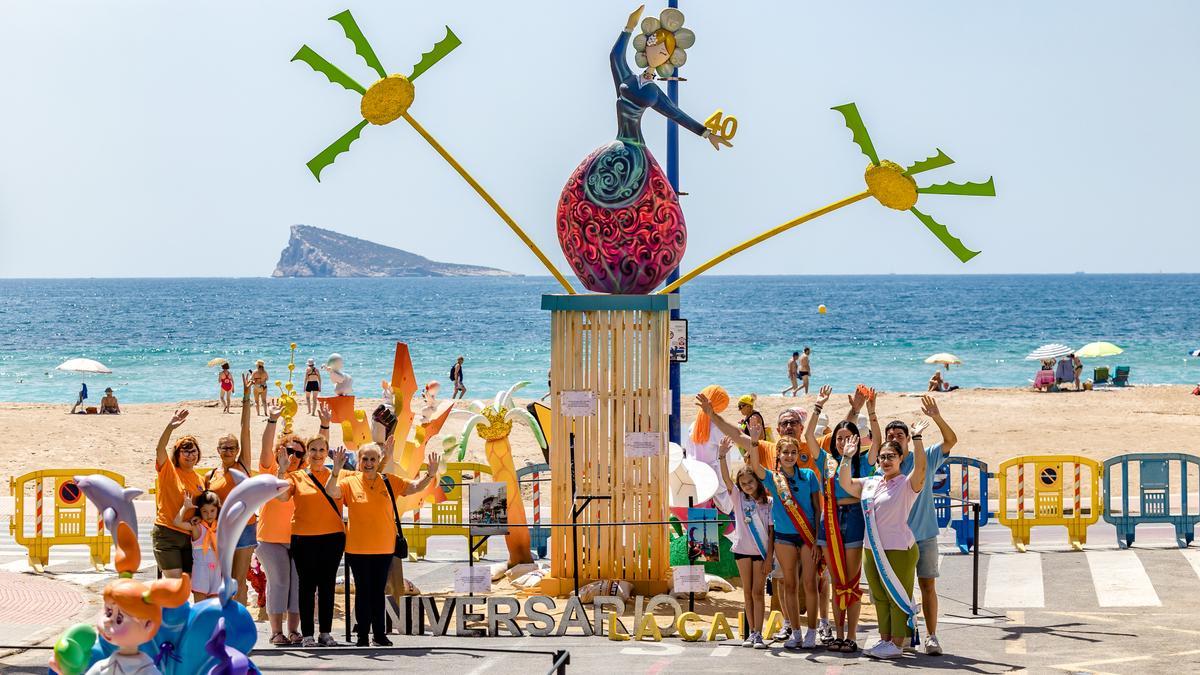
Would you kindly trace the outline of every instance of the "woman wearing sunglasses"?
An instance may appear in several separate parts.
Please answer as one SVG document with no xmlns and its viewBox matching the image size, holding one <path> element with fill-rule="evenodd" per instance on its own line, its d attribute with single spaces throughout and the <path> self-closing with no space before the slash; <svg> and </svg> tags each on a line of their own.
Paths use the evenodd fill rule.
<svg viewBox="0 0 1200 675">
<path fill-rule="evenodd" d="M 190 573 L 193 563 L 191 535 L 174 524 L 187 497 L 194 499 L 203 491 L 203 484 L 194 469 L 200 460 L 200 449 L 197 439 L 189 434 L 176 440 L 171 451 L 166 450 L 173 432 L 185 422 L 188 416 L 186 408 L 175 411 L 157 442 L 155 468 L 157 473 L 156 506 L 156 516 L 151 535 L 156 563 L 164 578 L 180 578 L 185 569 Z M 194 515 L 194 511 L 185 514 L 185 521 Z"/>
<path fill-rule="evenodd" d="M 847 493 L 861 497 L 865 523 L 866 558 L 864 566 L 872 598 L 877 610 L 880 641 L 863 653 L 876 658 L 895 658 L 903 654 L 902 645 L 904 638 L 911 636 L 916 645 L 916 607 L 911 599 L 919 548 L 908 524 L 909 513 L 924 485 L 927 460 L 921 433 L 928 423 L 919 421 L 912 425 L 913 469 L 907 474 L 901 473 L 901 463 L 906 452 L 904 446 L 892 440 L 882 444 L 877 458 L 880 474 L 865 478 L 856 478 L 851 475 L 852 462 L 859 449 L 859 438 L 852 436 L 845 440 L 838 474 L 839 484 Z"/>
<path fill-rule="evenodd" d="M 271 630 L 270 643 L 278 647 L 301 644 L 298 581 L 296 566 L 290 551 L 294 501 L 271 500 L 264 504 L 259 515 L 257 555 L 266 577 L 266 607 Z M 262 435 L 259 468 L 262 473 L 278 474 L 278 456 L 287 459 L 285 470 L 287 474 L 305 469 L 305 441 L 295 433 L 288 433 L 274 440 L 281 409 L 276 403 L 267 408 L 268 418 Z M 319 408 L 321 415 L 321 427 L 319 435 L 328 440 L 330 411 L 326 404 Z M 288 634 L 284 634 L 285 613 Z"/>
</svg>

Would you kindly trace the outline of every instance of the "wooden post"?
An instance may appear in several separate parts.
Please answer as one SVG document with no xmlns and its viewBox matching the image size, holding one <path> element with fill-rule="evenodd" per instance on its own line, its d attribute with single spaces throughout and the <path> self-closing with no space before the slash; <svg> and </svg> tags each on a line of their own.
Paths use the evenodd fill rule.
<svg viewBox="0 0 1200 675">
<path fill-rule="evenodd" d="M 551 312 L 551 495 L 552 523 L 568 523 L 577 497 L 596 496 L 610 498 L 592 501 L 579 517 L 578 550 L 572 551 L 569 527 L 552 527 L 550 538 L 551 573 L 540 586 L 546 594 L 563 595 L 571 591 L 576 570 L 582 584 L 601 579 L 633 582 L 637 594 L 652 595 L 665 592 L 669 583 L 668 525 L 636 525 L 640 522 L 664 522 L 669 518 L 667 436 L 669 429 L 669 314 L 679 301 L 676 295 L 545 295 L 541 307 Z M 594 391 L 598 404 L 596 414 L 586 417 L 564 417 L 558 395 L 563 391 Z M 648 432 L 662 434 L 659 455 L 647 458 L 628 458 L 625 453 L 625 433 Z M 572 493 L 570 450 L 574 442 L 576 493 Z"/>
</svg>

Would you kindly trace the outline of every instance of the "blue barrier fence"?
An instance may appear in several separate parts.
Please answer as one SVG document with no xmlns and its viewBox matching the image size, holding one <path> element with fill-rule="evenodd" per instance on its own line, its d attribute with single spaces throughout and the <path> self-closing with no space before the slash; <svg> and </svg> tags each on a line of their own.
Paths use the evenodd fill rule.
<svg viewBox="0 0 1200 675">
<path fill-rule="evenodd" d="M 969 502 L 977 501 L 981 504 L 980 527 L 985 526 L 989 520 L 988 499 L 988 480 L 991 476 L 986 463 L 974 458 L 959 456 L 950 456 L 935 473 L 932 491 L 939 528 L 951 527 L 955 532 L 957 545 L 962 553 L 967 554 L 975 544 L 975 528 Z M 952 504 L 949 497 L 954 497 L 961 501 Z M 971 479 L 976 481 L 976 489 L 971 488 Z"/>
<path fill-rule="evenodd" d="M 1137 524 L 1165 523 L 1174 525 L 1178 547 L 1185 548 L 1193 541 L 1200 514 L 1189 506 L 1190 488 L 1188 469 L 1190 464 L 1200 470 L 1200 457 L 1179 453 L 1131 453 L 1110 458 L 1104 462 L 1103 480 L 1105 505 L 1103 519 L 1116 528 L 1118 544 L 1123 550 L 1133 544 Z M 1116 499 L 1113 490 L 1114 473 L 1119 470 L 1120 495 Z M 1137 495 L 1137 508 L 1131 507 L 1131 497 Z M 1172 494 L 1178 494 L 1178 503 L 1173 503 Z M 1175 484 L 1172 480 L 1173 471 L 1177 476 Z M 1132 475 L 1132 467 L 1136 467 L 1136 477 Z M 1119 498 L 1119 507 L 1114 503 Z"/>
</svg>

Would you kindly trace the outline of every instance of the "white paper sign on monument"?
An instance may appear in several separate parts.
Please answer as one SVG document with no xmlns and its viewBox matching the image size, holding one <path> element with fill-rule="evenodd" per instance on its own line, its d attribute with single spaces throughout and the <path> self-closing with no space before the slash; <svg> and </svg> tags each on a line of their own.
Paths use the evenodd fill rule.
<svg viewBox="0 0 1200 675">
<path fill-rule="evenodd" d="M 563 415 L 574 417 L 587 417 L 596 415 L 597 401 L 595 392 L 590 390 L 560 392 L 560 410 Z"/>
<path fill-rule="evenodd" d="M 694 565 L 690 566 L 679 566 L 673 567 L 673 593 L 704 592 L 708 590 L 707 583 L 705 579 L 705 569 L 703 565 Z"/>
<path fill-rule="evenodd" d="M 490 567 L 486 566 L 463 566 L 455 570 L 454 589 L 455 593 L 486 593 L 491 591 L 491 574 Z"/>
<path fill-rule="evenodd" d="M 625 457 L 653 457 L 661 454 L 663 443 L 663 434 L 659 432 L 626 432 L 624 440 Z"/>
</svg>

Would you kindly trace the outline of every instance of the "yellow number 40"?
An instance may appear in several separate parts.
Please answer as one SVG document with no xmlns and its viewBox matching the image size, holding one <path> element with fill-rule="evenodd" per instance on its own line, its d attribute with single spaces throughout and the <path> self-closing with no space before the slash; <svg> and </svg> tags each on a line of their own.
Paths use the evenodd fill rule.
<svg viewBox="0 0 1200 675">
<path fill-rule="evenodd" d="M 705 120 L 704 125 L 711 133 L 727 140 L 732 140 L 736 134 L 738 126 L 738 121 L 733 115 L 725 116 L 722 110 L 718 109 L 710 117 Z"/>
</svg>

